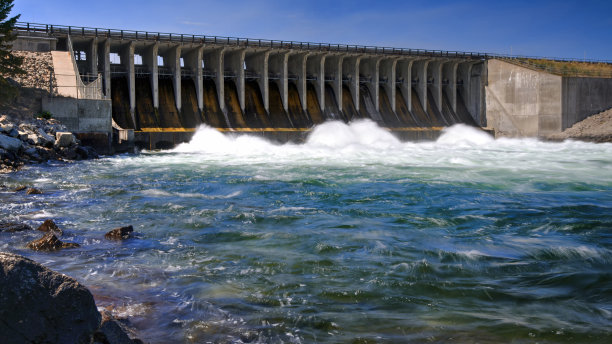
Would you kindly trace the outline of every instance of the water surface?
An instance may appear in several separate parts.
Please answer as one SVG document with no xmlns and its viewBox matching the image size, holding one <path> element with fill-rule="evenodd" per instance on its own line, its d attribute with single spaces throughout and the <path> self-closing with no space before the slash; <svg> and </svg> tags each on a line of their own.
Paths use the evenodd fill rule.
<svg viewBox="0 0 612 344">
<path fill-rule="evenodd" d="M 26 222 L 36 226 L 51 217 L 65 230 L 64 240 L 80 243 L 81 248 L 51 253 L 34 253 L 23 248 L 40 233 L 0 233 L 0 249 L 19 253 L 78 279 L 92 290 L 100 306 L 110 306 L 118 316 L 129 316 L 141 338 L 152 343 L 193 343 L 216 342 L 239 343 L 497 342 L 540 343 L 611 342 L 612 331 L 612 145 L 575 142 L 547 143 L 530 140 L 496 140 L 465 126 L 452 127 L 435 143 L 400 143 L 386 131 L 367 121 L 347 125 L 334 122 L 318 126 L 304 145 L 275 145 L 256 138 L 224 136 L 211 128 L 201 128 L 191 142 L 172 151 L 150 152 L 76 163 L 30 166 L 19 172 L 0 176 L 0 183 L 10 186 L 30 183 L 46 192 L 39 196 L 0 191 L 0 213 L 5 219 Z M 103 240 L 103 235 L 111 228 L 133 224 L 137 238 L 120 243 Z"/>
</svg>

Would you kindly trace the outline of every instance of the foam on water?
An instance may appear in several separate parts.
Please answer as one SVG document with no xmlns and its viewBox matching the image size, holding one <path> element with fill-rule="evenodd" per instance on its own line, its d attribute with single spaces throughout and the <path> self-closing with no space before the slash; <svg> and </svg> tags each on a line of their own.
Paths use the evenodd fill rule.
<svg viewBox="0 0 612 344">
<path fill-rule="evenodd" d="M 582 181 L 593 181 L 606 184 L 612 183 L 612 175 L 604 170 L 612 164 L 612 144 L 598 144 L 569 141 L 558 143 L 544 142 L 533 139 L 495 139 L 481 130 L 461 124 L 446 128 L 436 142 L 401 142 L 388 131 L 369 120 L 359 120 L 347 124 L 337 121 L 332 121 L 316 126 L 303 144 L 274 144 L 263 139 L 247 135 L 225 135 L 212 128 L 205 126 L 200 127 L 190 142 L 177 146 L 172 153 L 191 153 L 187 155 L 167 155 L 154 157 L 157 166 L 160 159 L 166 163 L 203 162 L 246 166 L 264 164 L 279 166 L 317 166 L 321 165 L 360 166 L 371 164 L 391 167 L 389 174 L 399 167 L 450 168 L 462 168 L 461 173 L 452 173 L 441 175 L 441 179 L 488 182 L 493 176 L 493 171 L 499 171 L 498 175 L 508 174 L 543 177 L 545 173 L 551 180 Z M 260 175 L 263 179 L 278 178 L 274 173 L 271 177 L 269 171 Z M 284 169 L 282 179 L 289 173 Z"/>
</svg>

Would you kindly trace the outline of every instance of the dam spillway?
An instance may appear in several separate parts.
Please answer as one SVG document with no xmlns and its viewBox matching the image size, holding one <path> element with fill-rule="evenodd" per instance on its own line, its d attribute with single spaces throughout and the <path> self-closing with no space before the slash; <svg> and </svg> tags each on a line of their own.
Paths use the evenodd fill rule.
<svg viewBox="0 0 612 344">
<path fill-rule="evenodd" d="M 202 124 L 229 131 L 300 133 L 327 120 L 349 121 L 367 118 L 396 133 L 413 132 L 414 139 L 455 123 L 484 126 L 484 102 L 483 87 L 486 56 L 481 54 L 314 43 L 155 33 L 135 31 L 48 26 L 31 28 L 28 23 L 28 30 L 44 32 L 56 39 L 58 49 L 70 51 L 75 58 L 75 64 L 80 76 L 98 76 L 101 81 L 100 97 L 112 100 L 112 117 L 116 126 L 140 133 L 175 133 L 172 141 L 183 140 L 177 133 L 189 133 Z"/>
</svg>

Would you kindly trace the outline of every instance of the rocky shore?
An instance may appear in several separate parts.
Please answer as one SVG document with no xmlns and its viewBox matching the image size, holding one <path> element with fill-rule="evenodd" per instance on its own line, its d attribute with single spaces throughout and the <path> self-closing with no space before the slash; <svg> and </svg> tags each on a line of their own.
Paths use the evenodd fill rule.
<svg viewBox="0 0 612 344">
<path fill-rule="evenodd" d="M 0 173 L 15 171 L 25 164 L 30 163 L 41 163 L 51 160 L 70 161 L 97 158 L 98 154 L 93 148 L 81 145 L 80 141 L 62 125 L 53 119 L 34 118 L 27 120 L 14 120 L 6 116 L 0 115 Z"/>
</svg>

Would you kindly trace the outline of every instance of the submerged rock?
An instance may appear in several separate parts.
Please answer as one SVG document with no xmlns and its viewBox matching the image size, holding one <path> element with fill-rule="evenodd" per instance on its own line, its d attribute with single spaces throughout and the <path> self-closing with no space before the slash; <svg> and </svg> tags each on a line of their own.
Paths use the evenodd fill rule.
<svg viewBox="0 0 612 344">
<path fill-rule="evenodd" d="M 33 250 L 40 251 L 53 251 L 65 248 L 71 248 L 80 247 L 80 245 L 75 243 L 69 243 L 63 242 L 57 238 L 53 233 L 47 233 L 41 238 L 33 241 L 27 244 L 27 247 Z"/>
<path fill-rule="evenodd" d="M 26 192 L 27 195 L 36 194 L 42 194 L 42 191 L 38 189 L 34 188 L 28 188 Z"/>
<path fill-rule="evenodd" d="M 133 231 L 133 226 L 129 225 L 131 226 L 128 226 L 116 228 L 112 230 L 105 234 L 105 238 L 111 240 L 123 240 L 132 237 Z"/>
<path fill-rule="evenodd" d="M 52 232 L 57 233 L 61 236 L 64 232 L 57 226 L 53 220 L 50 219 L 46 219 L 37 229 L 38 231 L 47 232 Z"/>
<path fill-rule="evenodd" d="M 26 224 L 21 223 L 7 222 L 0 222 L 0 232 L 16 232 L 32 230 L 32 227 Z"/>
<path fill-rule="evenodd" d="M 0 252 L 0 310 L 0 327 L 1 341 L 6 344 L 29 343 L 90 343 L 93 334 L 100 325 L 101 317 L 96 307 L 92 294 L 82 285 L 72 278 L 53 271 L 29 259 L 13 254 Z"/>
</svg>

